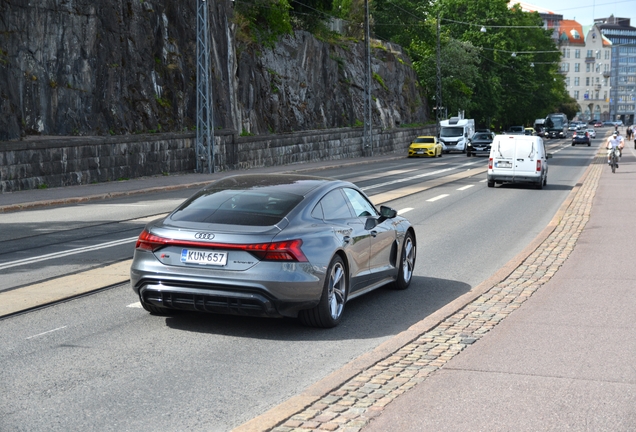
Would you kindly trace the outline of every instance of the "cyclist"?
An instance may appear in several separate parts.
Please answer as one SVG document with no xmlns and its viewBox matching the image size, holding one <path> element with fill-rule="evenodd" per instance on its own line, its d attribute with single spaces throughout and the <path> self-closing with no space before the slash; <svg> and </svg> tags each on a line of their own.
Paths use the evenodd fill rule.
<svg viewBox="0 0 636 432">
<path fill-rule="evenodd" d="M 606 146 L 608 150 L 608 164 L 611 164 L 611 154 L 615 147 L 619 147 L 620 158 L 622 155 L 622 149 L 624 146 L 624 142 L 622 137 L 616 130 L 608 139 Z M 618 163 L 617 166 L 618 168 Z"/>
</svg>

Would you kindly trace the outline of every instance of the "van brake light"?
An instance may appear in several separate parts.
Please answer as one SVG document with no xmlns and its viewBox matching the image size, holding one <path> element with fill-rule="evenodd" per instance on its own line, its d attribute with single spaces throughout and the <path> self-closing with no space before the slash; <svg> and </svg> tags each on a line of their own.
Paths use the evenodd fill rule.
<svg viewBox="0 0 636 432">
<path fill-rule="evenodd" d="M 541 171 L 541 160 L 537 160 L 536 171 L 539 172 Z"/>
</svg>

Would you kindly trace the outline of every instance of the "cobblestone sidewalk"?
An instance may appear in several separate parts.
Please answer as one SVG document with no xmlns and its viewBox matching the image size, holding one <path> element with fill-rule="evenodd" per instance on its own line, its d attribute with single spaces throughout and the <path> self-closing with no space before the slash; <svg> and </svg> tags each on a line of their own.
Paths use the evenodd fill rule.
<svg viewBox="0 0 636 432">
<path fill-rule="evenodd" d="M 324 397 L 271 430 L 275 432 L 292 432 L 312 430 L 359 432 L 373 418 L 380 415 L 386 405 L 442 367 L 451 359 L 478 340 L 519 307 L 555 274 L 569 256 L 589 218 L 593 199 L 606 161 L 604 155 L 597 155 L 585 180 L 554 230 L 538 248 L 526 258 L 520 266 L 504 280 L 429 331 L 370 368 L 360 373 Z"/>
</svg>

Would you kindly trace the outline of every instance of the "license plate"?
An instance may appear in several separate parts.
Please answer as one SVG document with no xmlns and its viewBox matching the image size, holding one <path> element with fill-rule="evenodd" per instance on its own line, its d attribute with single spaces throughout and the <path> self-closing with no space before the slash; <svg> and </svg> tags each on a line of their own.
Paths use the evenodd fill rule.
<svg viewBox="0 0 636 432">
<path fill-rule="evenodd" d="M 485 149 L 482 147 L 476 147 L 475 149 L 479 151 L 483 151 Z"/>
<path fill-rule="evenodd" d="M 495 167 L 502 168 L 511 168 L 511 162 L 505 161 L 500 161 L 495 163 Z"/>
<path fill-rule="evenodd" d="M 417 154 L 423 154 L 426 152 L 423 150 L 417 150 Z"/>
<path fill-rule="evenodd" d="M 225 266 L 227 262 L 227 252 L 215 251 L 208 251 L 196 250 L 182 249 L 181 257 L 180 258 L 181 262 L 189 264 L 211 265 L 218 266 Z"/>
</svg>

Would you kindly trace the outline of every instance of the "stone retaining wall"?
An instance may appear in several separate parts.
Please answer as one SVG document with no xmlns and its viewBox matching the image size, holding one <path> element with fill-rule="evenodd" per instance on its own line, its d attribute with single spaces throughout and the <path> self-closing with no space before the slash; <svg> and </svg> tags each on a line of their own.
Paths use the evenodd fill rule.
<svg viewBox="0 0 636 432">
<path fill-rule="evenodd" d="M 87 184 L 139 177 L 192 171 L 196 170 L 195 145 L 196 135 L 192 133 L 178 134 L 159 134 L 105 137 L 39 137 L 26 140 L 0 143 L 0 189 L 2 193 L 39 188 Z M 362 128 L 350 128 L 319 131 L 307 131 L 287 134 L 243 137 L 232 131 L 215 131 L 215 171 L 243 170 L 257 167 L 281 165 L 327 160 L 355 158 L 382 154 L 405 153 L 414 136 L 434 133 L 434 125 L 426 128 L 404 128 L 382 131 L 374 130 L 372 148 L 363 148 Z"/>
</svg>

